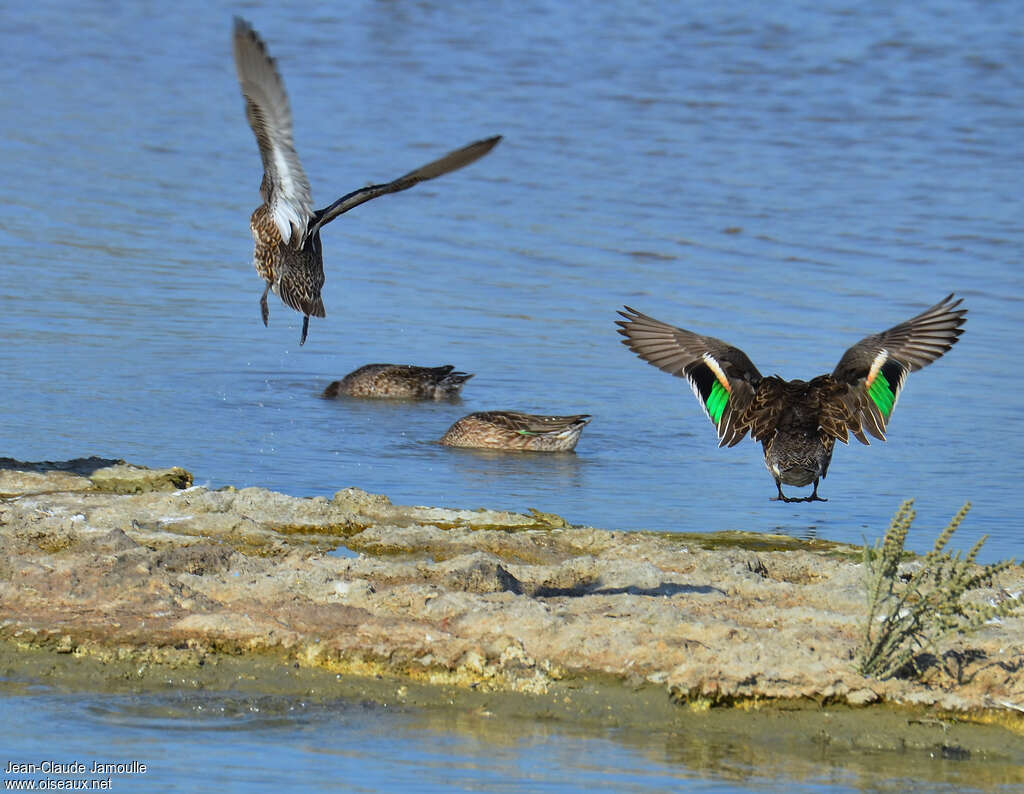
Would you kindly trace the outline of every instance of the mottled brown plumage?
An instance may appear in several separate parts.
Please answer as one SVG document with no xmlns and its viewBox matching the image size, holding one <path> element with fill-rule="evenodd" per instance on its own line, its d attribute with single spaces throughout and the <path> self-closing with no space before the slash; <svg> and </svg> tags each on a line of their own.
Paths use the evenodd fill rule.
<svg viewBox="0 0 1024 794">
<path fill-rule="evenodd" d="M 261 39 L 248 23 L 236 17 L 234 25 L 233 52 L 240 86 L 246 101 L 246 115 L 257 141 L 264 169 L 260 192 L 264 203 L 252 213 L 250 226 L 254 239 L 254 265 L 266 284 L 260 303 L 263 322 L 267 326 L 269 315 L 266 295 L 272 289 L 284 303 L 304 315 L 300 345 L 307 339 L 309 316 L 325 317 L 321 295 L 324 279 L 320 229 L 338 216 L 376 197 L 409 189 L 420 182 L 437 177 L 468 165 L 489 152 L 502 137 L 497 136 L 468 145 L 390 182 L 361 188 L 343 196 L 327 207 L 314 211 L 310 185 L 294 147 L 290 106 L 281 78 Z"/>
<path fill-rule="evenodd" d="M 583 428 L 592 418 L 588 415 L 558 416 L 533 415 L 512 411 L 492 411 L 474 413 L 460 419 L 451 426 L 439 442 L 447 446 L 554 452 L 574 450 Z"/>
<path fill-rule="evenodd" d="M 455 371 L 453 366 L 428 367 L 388 364 L 368 364 L 331 383 L 322 394 L 324 398 L 337 398 L 343 396 L 367 398 L 423 400 L 440 400 L 457 398 L 463 386 L 474 375 Z"/>
<path fill-rule="evenodd" d="M 763 377 L 744 352 L 714 337 L 703 336 L 661 322 L 627 307 L 617 324 L 624 344 L 649 363 L 665 371 L 688 380 L 701 405 L 718 430 L 720 446 L 734 446 L 748 434 L 762 445 L 766 464 L 776 482 L 779 501 L 826 501 L 817 495 L 818 480 L 826 476 L 836 440 L 847 443 L 851 434 L 863 444 L 869 444 L 866 433 L 885 441 L 884 432 L 908 373 L 926 366 L 952 348 L 962 332 L 966 312 L 952 294 L 922 313 L 881 333 L 867 336 L 847 350 L 831 374 L 818 376 L 808 382 L 797 380 L 787 381 L 777 376 Z M 814 484 L 812 495 L 799 500 L 784 496 L 781 484 L 802 487 Z"/>
</svg>

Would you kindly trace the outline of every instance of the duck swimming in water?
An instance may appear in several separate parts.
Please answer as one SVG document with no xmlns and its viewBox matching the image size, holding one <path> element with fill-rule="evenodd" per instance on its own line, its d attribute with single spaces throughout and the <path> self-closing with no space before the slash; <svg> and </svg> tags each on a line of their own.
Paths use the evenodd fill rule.
<svg viewBox="0 0 1024 794">
<path fill-rule="evenodd" d="M 512 411 L 491 411 L 474 413 L 460 419 L 451 426 L 439 442 L 446 446 L 553 452 L 572 451 L 575 447 L 583 428 L 592 418 L 588 415 L 556 416 L 533 415 Z"/>
<path fill-rule="evenodd" d="M 424 367 L 409 365 L 381 364 L 368 364 L 331 383 L 321 395 L 329 399 L 345 396 L 365 398 L 427 400 L 457 399 L 463 386 L 474 375 L 454 370 L 454 366 Z"/>
</svg>

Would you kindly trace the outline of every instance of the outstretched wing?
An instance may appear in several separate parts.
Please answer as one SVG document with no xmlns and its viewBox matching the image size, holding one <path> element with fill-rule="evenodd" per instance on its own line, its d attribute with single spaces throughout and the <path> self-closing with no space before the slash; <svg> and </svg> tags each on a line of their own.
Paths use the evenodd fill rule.
<svg viewBox="0 0 1024 794">
<path fill-rule="evenodd" d="M 660 322 L 627 306 L 619 314 L 626 319 L 616 321 L 625 344 L 645 361 L 673 375 L 686 378 L 707 416 L 716 425 L 721 446 L 733 446 L 743 439 L 749 429 L 748 410 L 762 376 L 744 352 L 714 337 L 704 336 Z"/>
<path fill-rule="evenodd" d="M 920 369 L 938 359 L 954 345 L 963 331 L 967 310 L 957 308 L 963 301 L 951 295 L 914 317 L 881 333 L 866 337 L 847 350 L 833 371 L 831 377 L 848 387 L 842 398 L 851 418 L 847 424 L 849 430 L 864 444 L 868 443 L 864 430 L 881 440 L 885 440 L 885 427 L 894 409 L 908 373 Z"/>
<path fill-rule="evenodd" d="M 248 23 L 236 16 L 234 23 L 233 52 L 240 86 L 246 101 L 247 119 L 256 137 L 264 168 L 261 193 L 284 242 L 298 249 L 304 243 L 307 226 L 313 213 L 311 189 L 294 147 L 290 106 L 282 81 L 263 41 Z"/>
<path fill-rule="evenodd" d="M 317 211 L 311 233 L 325 225 L 338 216 L 361 204 L 383 195 L 406 190 L 421 182 L 429 180 L 459 169 L 481 158 L 493 149 L 501 139 L 500 135 L 472 143 L 388 183 L 368 186 L 354 191 L 340 198 L 327 207 Z"/>
</svg>

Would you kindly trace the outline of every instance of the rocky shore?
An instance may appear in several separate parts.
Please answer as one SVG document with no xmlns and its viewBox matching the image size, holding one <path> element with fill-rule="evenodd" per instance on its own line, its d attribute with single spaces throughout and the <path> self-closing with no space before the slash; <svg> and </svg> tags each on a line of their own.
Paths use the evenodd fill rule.
<svg viewBox="0 0 1024 794">
<path fill-rule="evenodd" d="M 748 714 L 768 706 L 881 714 L 910 707 L 958 724 L 987 722 L 1024 764 L 1024 617 L 999 621 L 954 644 L 923 681 L 865 679 L 851 665 L 864 628 L 865 600 L 858 548 L 759 534 L 662 534 L 612 531 L 574 526 L 555 514 L 394 506 L 386 497 L 348 488 L 329 498 L 297 498 L 256 488 L 216 490 L 196 487 L 184 469 L 155 470 L 94 457 L 55 464 L 0 459 L 0 641 L 7 673 L 23 662 L 36 671 L 79 664 L 141 678 L 151 671 L 176 671 L 196 680 L 251 660 L 272 687 L 273 669 L 293 678 L 295 669 L 341 681 L 375 681 L 391 692 L 444 692 L 444 698 L 513 698 L 543 714 L 585 708 L 639 721 L 738 705 Z M 1024 589 L 1024 570 L 1016 566 L 979 599 Z"/>
</svg>

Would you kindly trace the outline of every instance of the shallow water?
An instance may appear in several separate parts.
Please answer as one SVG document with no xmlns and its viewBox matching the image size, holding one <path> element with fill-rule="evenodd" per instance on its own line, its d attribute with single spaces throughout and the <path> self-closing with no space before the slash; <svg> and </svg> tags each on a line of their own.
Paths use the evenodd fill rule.
<svg viewBox="0 0 1024 794">
<path fill-rule="evenodd" d="M 921 551 L 966 499 L 975 506 L 953 544 L 963 548 L 988 533 L 982 560 L 1019 556 L 1024 442 L 1018 432 L 1022 387 L 1022 82 L 1024 50 L 1013 5 L 963 1 L 920 4 L 592 4 L 583 15 L 558 2 L 462 4 L 363 2 L 337 12 L 254 2 L 240 10 L 266 38 L 292 98 L 297 146 L 320 206 L 362 184 L 392 178 L 458 145 L 499 132 L 506 138 L 490 156 L 459 173 L 359 208 L 324 231 L 327 319 L 313 320 L 307 345 L 297 347 L 301 317 L 271 296 L 270 328 L 261 327 L 248 221 L 262 174 L 229 56 L 231 4 L 185 0 L 170 10 L 45 1 L 8 9 L 0 35 L 0 158 L 0 245 L 8 264 L 1 288 L 0 455 L 35 461 L 98 454 L 154 466 L 185 465 L 202 485 L 259 485 L 297 495 L 327 495 L 352 484 L 404 503 L 555 511 L 573 522 L 611 528 L 692 531 L 741 529 L 856 542 L 879 535 L 902 499 L 916 497 L 919 516 L 909 543 Z M 963 339 L 946 357 L 909 379 L 884 444 L 840 446 L 821 490 L 828 503 L 779 505 L 754 443 L 722 451 L 686 384 L 643 363 L 618 343 L 613 321 L 622 304 L 743 347 L 763 372 L 806 378 L 830 370 L 848 345 L 917 313 L 955 289 L 971 310 Z M 433 442 L 461 414 L 500 408 L 594 415 L 574 455 L 496 454 L 442 448 Z M 454 366 L 475 373 L 459 404 L 386 404 L 318 399 L 328 382 L 370 361 Z"/>
<path fill-rule="evenodd" d="M 795 748 L 780 741 L 721 740 L 720 731 L 707 731 L 698 716 L 689 727 L 643 731 L 586 727 L 496 716 L 482 710 L 422 708 L 349 699 L 317 700 L 223 692 L 157 695 L 69 694 L 37 687 L 18 688 L 0 678 L 0 699 L 6 719 L 0 725 L 0 763 L 39 763 L 124 764 L 136 771 L 118 774 L 58 774 L 0 773 L 5 783 L 48 779 L 111 780 L 110 790 L 159 792 L 400 791 L 560 792 L 565 791 L 632 792 L 664 791 L 797 792 L 910 791 L 926 785 L 929 792 L 983 789 L 1020 776 L 1004 765 L 979 778 L 979 766 L 916 752 L 836 753 L 823 746 Z"/>
</svg>

